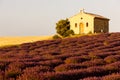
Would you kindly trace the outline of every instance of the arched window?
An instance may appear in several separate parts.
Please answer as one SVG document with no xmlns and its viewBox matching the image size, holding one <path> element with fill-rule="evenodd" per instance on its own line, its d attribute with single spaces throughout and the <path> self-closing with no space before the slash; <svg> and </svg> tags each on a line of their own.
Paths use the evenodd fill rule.
<svg viewBox="0 0 120 80">
<path fill-rule="evenodd" d="M 87 28 L 89 25 L 87 21 L 86 26 Z"/>
<path fill-rule="evenodd" d="M 75 23 L 75 27 L 77 28 L 77 23 Z"/>
</svg>

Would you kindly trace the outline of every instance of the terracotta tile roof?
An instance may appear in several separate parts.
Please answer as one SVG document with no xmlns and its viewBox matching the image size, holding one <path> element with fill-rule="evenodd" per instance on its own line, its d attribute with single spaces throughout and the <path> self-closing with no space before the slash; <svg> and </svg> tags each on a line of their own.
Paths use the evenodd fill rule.
<svg viewBox="0 0 120 80">
<path fill-rule="evenodd" d="M 110 20 L 110 19 L 100 15 L 91 13 L 86 12 L 82 12 L 84 13 L 94 17 L 97 18 L 105 19 Z M 75 15 L 69 18 L 69 19 L 75 16 L 80 15 L 80 13 L 79 13 Z"/>
<path fill-rule="evenodd" d="M 103 16 L 96 14 L 84 12 L 86 14 L 96 17 L 97 18 L 106 19 L 110 20 L 109 19 Z"/>
</svg>

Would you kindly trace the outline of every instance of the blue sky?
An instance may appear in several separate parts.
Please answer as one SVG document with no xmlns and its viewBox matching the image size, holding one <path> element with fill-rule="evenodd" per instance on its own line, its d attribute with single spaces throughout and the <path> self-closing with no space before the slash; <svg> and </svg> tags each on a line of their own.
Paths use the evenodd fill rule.
<svg viewBox="0 0 120 80">
<path fill-rule="evenodd" d="M 81 8 L 84 8 L 86 12 L 88 12 L 102 15 L 111 19 L 110 22 L 110 32 L 120 32 L 120 21 L 119 23 L 120 15 L 120 0 L 0 0 L 0 36 L 36 36 L 47 35 L 51 35 L 55 34 L 55 25 L 58 20 L 68 18 L 76 14 L 80 11 Z"/>
</svg>

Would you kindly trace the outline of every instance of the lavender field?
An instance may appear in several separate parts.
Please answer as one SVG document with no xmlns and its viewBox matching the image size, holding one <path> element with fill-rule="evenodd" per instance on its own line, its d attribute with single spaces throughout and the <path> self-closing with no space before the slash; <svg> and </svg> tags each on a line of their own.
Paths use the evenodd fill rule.
<svg viewBox="0 0 120 80">
<path fill-rule="evenodd" d="M 0 80 L 120 80 L 120 33 L 104 33 L 106 34 L 102 34 L 90 36 L 85 36 L 73 38 L 60 39 L 54 40 L 48 40 L 40 41 L 32 43 L 27 43 L 17 46 L 0 48 Z"/>
</svg>

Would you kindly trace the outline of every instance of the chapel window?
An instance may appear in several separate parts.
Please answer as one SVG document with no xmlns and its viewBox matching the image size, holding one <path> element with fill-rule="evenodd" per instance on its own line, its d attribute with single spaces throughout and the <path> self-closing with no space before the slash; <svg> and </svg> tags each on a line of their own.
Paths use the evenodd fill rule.
<svg viewBox="0 0 120 80">
<path fill-rule="evenodd" d="M 87 28 L 89 25 L 87 21 L 86 26 Z"/>
<path fill-rule="evenodd" d="M 77 28 L 77 23 L 75 23 L 75 27 Z"/>
</svg>

